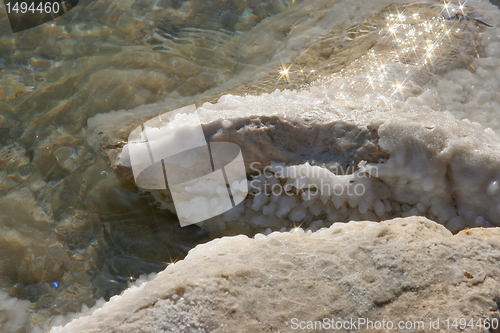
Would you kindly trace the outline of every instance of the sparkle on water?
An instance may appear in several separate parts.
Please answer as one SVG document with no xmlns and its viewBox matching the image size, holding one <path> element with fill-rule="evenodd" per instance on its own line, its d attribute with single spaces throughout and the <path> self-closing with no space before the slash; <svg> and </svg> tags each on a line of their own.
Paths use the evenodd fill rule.
<svg viewBox="0 0 500 333">
<path fill-rule="evenodd" d="M 389 84 L 391 97 L 398 93 L 404 101 L 405 97 L 405 85 L 409 77 L 420 68 L 426 66 L 434 67 L 434 57 L 441 52 L 445 39 L 451 41 L 450 34 L 461 32 L 457 22 L 461 17 L 454 16 L 460 11 L 464 19 L 468 19 L 465 13 L 465 3 L 458 2 L 459 6 L 454 6 L 451 1 L 444 1 L 440 14 L 431 18 L 422 16 L 418 11 L 418 7 L 407 6 L 400 12 L 397 7 L 396 13 L 391 13 L 385 17 L 386 26 L 380 29 L 378 33 L 391 42 L 393 49 L 392 53 L 399 64 L 413 64 L 413 69 L 407 71 L 408 76 L 402 81 L 388 77 L 385 64 L 386 60 L 382 58 L 378 52 L 372 49 L 368 51 L 368 59 L 369 65 L 366 69 L 367 87 L 381 91 Z M 301 65 L 295 65 L 293 60 L 288 66 L 284 62 L 280 63 L 276 83 L 283 79 L 287 83 L 304 76 L 306 71 Z M 344 70 L 339 73 L 332 75 L 330 79 L 336 79 Z M 311 69 L 306 72 L 315 73 L 316 69 Z"/>
</svg>

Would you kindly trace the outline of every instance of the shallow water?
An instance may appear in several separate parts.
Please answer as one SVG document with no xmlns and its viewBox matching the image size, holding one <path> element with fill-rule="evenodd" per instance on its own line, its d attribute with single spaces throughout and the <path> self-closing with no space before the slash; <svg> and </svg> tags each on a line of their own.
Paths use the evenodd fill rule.
<svg viewBox="0 0 500 333">
<path fill-rule="evenodd" d="M 364 20 L 387 6 L 381 4 L 357 2 L 345 10 L 349 19 L 342 25 L 344 13 L 319 23 L 307 17 L 322 16 L 321 6 L 305 6 L 299 1 L 272 0 L 263 2 L 161 1 L 83 1 L 68 14 L 51 23 L 13 35 L 4 12 L 0 13 L 0 220 L 3 229 L 0 235 L 0 288 L 10 296 L 29 301 L 29 330 L 44 327 L 56 316 L 80 311 L 82 306 L 91 307 L 97 300 L 118 294 L 139 276 L 164 269 L 168 264 L 181 258 L 195 245 L 222 236 L 220 232 L 193 226 L 181 228 L 174 214 L 162 209 L 151 193 L 139 189 L 111 167 L 106 157 L 87 141 L 88 119 L 114 110 L 134 110 L 143 105 L 165 101 L 162 109 L 215 100 L 225 92 L 236 95 L 269 93 L 277 89 L 299 89 L 319 79 L 325 79 L 347 68 L 353 73 L 367 61 L 353 64 L 371 48 L 370 42 L 385 23 L 385 16 L 375 15 L 367 24 Z M 498 131 L 494 90 L 481 97 L 465 92 L 470 99 L 467 103 L 440 96 L 440 87 L 431 87 L 425 92 L 407 90 L 407 94 L 391 93 L 398 102 L 417 95 L 424 104 L 451 111 L 459 119 L 467 118 Z M 462 77 L 453 71 L 448 81 L 477 80 L 467 68 Z M 392 80 L 389 86 L 373 86 L 373 94 L 381 95 L 394 88 Z M 435 74 L 432 66 L 430 70 L 417 73 L 421 79 Z M 386 62 L 392 57 L 391 50 L 379 50 Z M 470 47 L 474 57 L 481 56 L 481 48 Z M 457 22 L 440 20 L 442 24 L 457 28 Z M 297 38 L 307 30 L 307 42 Z M 284 71 L 293 62 L 289 79 Z M 325 53 L 327 45 L 336 45 Z M 410 56 L 407 65 L 415 65 Z"/>
<path fill-rule="evenodd" d="M 235 41 L 264 18 L 281 12 L 300 1 L 231 2 L 199 1 L 83 1 L 68 14 L 55 21 L 12 35 L 3 6 L 0 13 L 0 222 L 2 229 L 0 236 L 0 289 L 10 296 L 31 302 L 28 328 L 44 327 L 54 316 L 80 311 L 83 305 L 91 307 L 99 297 L 106 299 L 120 292 L 141 275 L 164 269 L 168 263 L 180 259 L 196 244 L 210 240 L 218 235 L 195 226 L 180 228 L 175 215 L 159 208 L 151 194 L 139 190 L 112 170 L 105 158 L 93 151 L 86 142 L 87 119 L 97 114 L 122 109 L 129 109 L 169 98 L 182 100 L 224 83 L 233 76 L 238 62 Z"/>
</svg>

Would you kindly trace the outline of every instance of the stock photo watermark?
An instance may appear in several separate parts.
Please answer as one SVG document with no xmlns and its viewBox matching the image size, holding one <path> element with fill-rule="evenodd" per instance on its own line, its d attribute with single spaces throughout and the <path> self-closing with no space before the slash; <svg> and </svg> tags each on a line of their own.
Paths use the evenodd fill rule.
<svg viewBox="0 0 500 333">
<path fill-rule="evenodd" d="M 325 197 L 340 196 L 362 196 L 367 192 L 366 184 L 358 180 L 365 178 L 378 178 L 378 167 L 364 164 L 359 168 L 353 165 L 345 167 L 337 165 L 331 167 L 327 169 L 315 166 L 293 166 L 291 167 L 279 164 L 271 166 L 262 167 L 260 162 L 254 162 L 250 164 L 253 176 L 249 183 L 250 190 L 255 195 L 262 193 L 279 196 L 282 195 L 293 196 L 301 193 L 303 199 L 307 201 L 312 200 L 321 196 Z M 294 179 L 284 184 L 276 179 Z"/>
<path fill-rule="evenodd" d="M 14 33 L 20 32 L 54 20 L 61 16 L 66 14 L 78 4 L 79 0 L 3 0 L 12 31 Z"/>
<path fill-rule="evenodd" d="M 495 330 L 499 328 L 500 323 L 498 318 L 480 318 L 476 319 L 458 318 L 436 318 L 421 320 L 404 320 L 396 321 L 383 319 L 381 320 L 371 320 L 368 318 L 352 318 L 348 319 L 332 318 L 323 318 L 322 320 L 310 321 L 306 321 L 296 318 L 292 318 L 289 322 L 290 329 L 299 331 L 306 330 L 311 331 L 318 330 L 330 330 L 334 331 L 339 330 L 347 331 L 366 330 L 423 331 L 439 331 L 444 330 L 449 331 L 450 329 L 459 330 L 471 329 L 474 330 L 491 329 Z"/>
<path fill-rule="evenodd" d="M 161 114 L 137 127 L 130 133 L 124 153 L 128 155 L 133 176 L 137 186 L 150 190 L 166 190 L 171 196 L 181 226 L 194 224 L 225 213 L 240 204 L 250 194 L 257 195 L 261 194 L 279 196 L 283 195 L 290 196 L 300 195 L 304 201 L 319 199 L 325 202 L 335 196 L 342 197 L 363 196 L 368 191 L 366 178 L 378 178 L 378 168 L 364 162 L 352 163 L 347 166 L 335 165 L 327 168 L 308 164 L 290 166 L 273 162 L 267 166 L 255 161 L 249 165 L 249 176 L 246 169 L 241 148 L 237 144 L 229 142 L 207 142 L 196 107 L 192 105 Z"/>
<path fill-rule="evenodd" d="M 240 147 L 234 143 L 226 142 L 217 142 L 207 143 L 195 105 L 192 105 L 162 114 L 137 127 L 130 133 L 127 146 L 132 170 L 136 184 L 140 187 L 151 190 L 169 190 L 172 197 L 181 226 L 194 224 L 219 215 L 231 209 L 243 201 L 248 194 L 248 190 L 245 166 Z M 177 125 L 172 125 L 173 121 L 178 121 Z"/>
</svg>

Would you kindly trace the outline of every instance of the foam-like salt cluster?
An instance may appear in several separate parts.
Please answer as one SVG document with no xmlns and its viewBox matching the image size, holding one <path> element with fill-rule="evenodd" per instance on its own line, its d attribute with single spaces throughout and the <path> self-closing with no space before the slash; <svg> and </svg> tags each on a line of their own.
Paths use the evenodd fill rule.
<svg viewBox="0 0 500 333">
<path fill-rule="evenodd" d="M 466 317 L 476 323 L 479 319 L 493 321 L 500 318 L 497 300 L 499 296 L 500 284 L 498 260 L 500 253 L 500 229 L 476 229 L 461 232 L 454 236 L 442 226 L 422 217 L 410 217 L 381 222 L 359 222 L 339 223 L 312 233 L 297 229 L 285 233 L 259 234 L 252 239 L 242 235 L 218 239 L 192 249 L 185 259 L 170 266 L 153 280 L 113 298 L 90 316 L 75 320 L 63 327 L 54 327 L 50 333 L 81 332 L 240 332 L 293 331 L 294 318 L 300 321 L 349 320 L 367 319 L 393 321 L 395 326 L 400 321 L 424 321 L 426 326 L 416 332 L 429 332 L 429 320 Z M 358 332 L 373 332 L 374 328 L 358 327 Z M 458 332 L 459 328 L 450 327 L 446 332 Z"/>
<path fill-rule="evenodd" d="M 256 169 L 257 177 L 248 182 L 256 194 L 245 203 L 245 209 L 225 214 L 222 218 L 228 221 L 246 220 L 253 226 L 274 226 L 273 220 L 282 220 L 280 226 L 286 225 L 283 219 L 300 224 L 307 216 L 310 220 L 346 221 L 356 219 L 380 220 L 396 216 L 425 215 L 457 231 L 467 226 L 484 226 L 497 223 L 499 216 L 497 208 L 500 198 L 494 185 L 499 176 L 499 138 L 485 132 L 476 125 L 454 119 L 451 115 L 437 112 L 414 104 L 410 101 L 382 111 L 365 106 L 364 110 L 348 111 L 325 105 L 326 112 L 317 112 L 309 133 L 297 125 L 309 119 L 311 113 L 299 111 L 305 101 L 287 99 L 286 107 L 277 102 L 272 110 L 286 109 L 286 117 L 279 115 L 277 111 L 268 113 L 266 117 L 275 118 L 272 125 L 256 126 L 249 111 L 243 119 L 248 98 L 227 97 L 215 105 L 204 105 L 200 114 L 208 119 L 218 117 L 217 110 L 233 123 L 232 128 L 214 130 L 213 140 L 233 141 L 241 145 L 250 162 L 258 161 Z M 315 154 L 315 150 L 333 148 L 327 144 L 332 138 L 329 129 L 336 126 L 342 129 L 354 127 L 358 133 L 369 128 L 377 134 L 358 144 L 347 141 L 333 147 L 346 154 L 337 159 L 335 154 L 323 156 Z M 279 100 L 281 96 L 277 93 L 269 96 L 252 98 L 252 106 Z M 273 177 L 273 167 L 266 173 L 263 169 L 277 160 L 288 164 L 279 166 L 285 171 Z M 263 149 L 279 138 L 285 142 L 281 147 L 279 142 L 268 150 Z M 302 175 L 289 175 L 294 168 L 303 168 Z M 311 166 L 307 159 L 316 161 L 319 166 Z M 349 166 L 348 153 L 353 157 L 353 165 Z M 272 190 L 263 191 L 265 181 Z M 339 175 L 339 170 L 349 171 L 347 175 Z M 349 125 L 339 119 L 352 119 Z M 216 127 L 207 120 L 207 128 Z M 279 127 L 287 128 L 285 139 L 282 135 L 285 130 Z M 227 103 L 233 107 L 228 112 Z M 288 145 L 294 149 L 286 151 Z M 308 135 L 314 131 L 314 138 Z M 309 190 L 298 192 L 302 188 Z"/>
</svg>

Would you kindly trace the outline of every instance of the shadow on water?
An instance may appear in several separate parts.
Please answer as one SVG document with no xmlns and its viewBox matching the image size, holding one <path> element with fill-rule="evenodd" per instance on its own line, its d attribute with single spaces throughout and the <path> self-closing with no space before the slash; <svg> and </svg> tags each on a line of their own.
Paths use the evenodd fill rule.
<svg viewBox="0 0 500 333">
<path fill-rule="evenodd" d="M 163 270 L 167 265 L 183 258 L 189 250 L 198 244 L 206 242 L 216 237 L 216 233 L 205 230 L 193 225 L 181 228 L 178 222 L 166 223 L 166 221 L 176 221 L 176 216 L 169 211 L 156 209 L 154 199 L 150 197 L 151 202 L 143 209 L 123 214 L 113 214 L 101 216 L 103 224 L 103 238 L 106 244 L 100 251 L 99 266 L 93 273 L 93 285 L 96 289 L 95 296 L 98 298 L 102 297 L 106 299 L 121 292 L 129 282 L 134 281 L 142 275 Z"/>
</svg>

